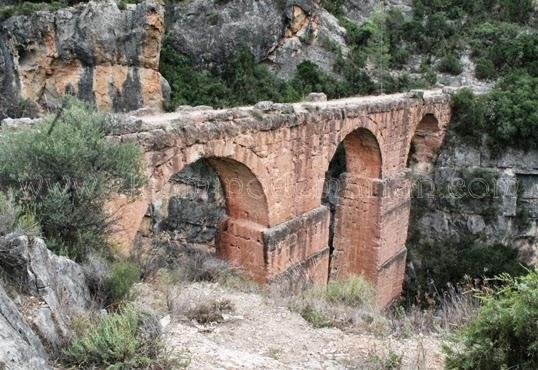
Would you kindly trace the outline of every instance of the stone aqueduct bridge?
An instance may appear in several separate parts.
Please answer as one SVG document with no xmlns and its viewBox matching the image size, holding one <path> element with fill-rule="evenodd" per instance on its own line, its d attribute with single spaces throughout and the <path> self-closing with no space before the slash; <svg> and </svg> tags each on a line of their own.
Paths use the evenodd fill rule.
<svg viewBox="0 0 538 370">
<path fill-rule="evenodd" d="M 216 242 L 217 253 L 261 282 L 271 282 L 281 279 L 306 278 L 316 282 L 326 282 L 328 278 L 359 274 L 366 276 L 375 286 L 379 304 L 386 304 L 400 294 L 405 269 L 406 249 L 405 245 L 409 218 L 411 182 L 407 175 L 407 165 L 420 166 L 430 164 L 443 139 L 450 116 L 449 94 L 438 90 L 415 94 L 402 94 L 294 104 L 259 104 L 255 106 L 224 110 L 187 109 L 180 112 L 142 118 L 114 138 L 121 141 L 135 140 L 143 147 L 150 181 L 142 195 L 136 201 L 118 198 L 112 204 L 120 221 L 121 243 L 132 242 L 147 216 L 148 205 L 169 197 L 168 180 L 184 167 L 204 157 L 216 171 L 222 183 L 226 199 L 227 217 L 219 227 Z M 346 168 L 337 197 L 334 226 L 333 248 L 329 248 L 329 232 L 330 212 L 322 203 L 323 184 L 328 166 L 340 142 L 345 146 Z"/>
</svg>

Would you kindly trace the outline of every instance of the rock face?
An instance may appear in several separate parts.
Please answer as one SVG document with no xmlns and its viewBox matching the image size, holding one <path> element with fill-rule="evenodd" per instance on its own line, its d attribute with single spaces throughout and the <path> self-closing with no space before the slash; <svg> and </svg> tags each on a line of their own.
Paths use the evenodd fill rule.
<svg viewBox="0 0 538 370">
<path fill-rule="evenodd" d="M 95 103 L 100 109 L 114 111 L 129 111 L 144 107 L 161 109 L 169 87 L 158 71 L 161 41 L 164 30 L 164 10 L 162 6 L 152 1 L 130 6 L 123 10 L 118 9 L 115 1 L 110 0 L 103 2 L 92 2 L 53 12 L 38 12 L 30 16 L 12 17 L 1 24 L 0 42 L 0 84 L 4 95 L 9 96 L 12 104 L 19 99 L 27 99 L 45 108 L 57 105 L 62 95 L 69 92 L 81 98 Z"/>
<path fill-rule="evenodd" d="M 43 347 L 39 339 L 32 331 L 30 327 L 24 320 L 16 306 L 7 294 L 0 283 L 0 368 L 14 370 L 31 370 L 50 369 L 46 362 L 47 356 Z"/>
<path fill-rule="evenodd" d="M 3 274 L 9 281 L 9 285 L 14 287 L 12 297 L 23 312 L 26 323 L 32 327 L 34 332 L 40 339 L 43 346 L 53 353 L 57 354 L 69 334 L 68 323 L 70 318 L 90 308 L 90 294 L 81 267 L 74 262 L 64 257 L 57 256 L 48 250 L 43 240 L 37 238 L 33 239 L 23 236 L 12 234 L 0 239 L 0 268 Z M 34 346 L 39 352 L 39 346 Z"/>
<path fill-rule="evenodd" d="M 320 7 L 318 0 L 291 0 L 287 1 L 259 0 L 215 2 L 211 0 L 194 0 L 185 4 L 177 3 L 167 9 L 167 31 L 173 48 L 179 52 L 190 56 L 196 63 L 208 66 L 220 66 L 226 63 L 236 50 L 242 47 L 249 49 L 258 61 L 266 61 L 280 77 L 289 78 L 295 71 L 295 66 L 303 60 L 311 60 L 330 73 L 336 57 L 326 46 L 331 43 L 345 49 L 344 32 L 334 17 Z"/>
<path fill-rule="evenodd" d="M 408 244 L 418 243 L 442 243 L 448 240 L 452 241 L 475 240 L 487 244 L 501 243 L 517 247 L 523 260 L 538 265 L 538 152 L 534 151 L 526 153 L 516 149 L 508 149 L 494 157 L 484 143 L 470 143 L 464 141 L 454 131 L 450 130 L 432 172 L 425 178 L 420 197 L 417 192 L 413 200 Z"/>
</svg>

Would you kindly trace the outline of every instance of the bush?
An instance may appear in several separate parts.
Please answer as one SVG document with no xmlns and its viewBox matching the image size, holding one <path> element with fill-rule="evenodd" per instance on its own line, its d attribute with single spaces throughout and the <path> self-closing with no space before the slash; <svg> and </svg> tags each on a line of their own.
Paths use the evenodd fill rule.
<svg viewBox="0 0 538 370">
<path fill-rule="evenodd" d="M 469 88 L 464 88 L 455 93 L 452 97 L 451 103 L 452 113 L 451 125 L 458 134 L 469 143 L 480 144 L 480 136 L 484 126 L 485 105 L 483 99 L 474 95 L 474 93 Z"/>
<path fill-rule="evenodd" d="M 475 73 L 475 77 L 480 80 L 490 80 L 495 78 L 496 76 L 496 71 L 495 66 L 493 62 L 487 59 L 483 58 L 481 58 L 476 62 Z"/>
<path fill-rule="evenodd" d="M 64 352 L 63 360 L 66 365 L 73 366 L 77 368 L 138 369 L 169 369 L 171 365 L 184 367 L 185 364 L 177 363 L 163 354 L 162 347 L 159 341 L 160 331 L 157 324 L 147 325 L 148 317 L 129 305 L 122 307 L 118 312 L 100 316 L 96 322 L 90 322 L 86 328 L 80 329 L 81 333 L 67 348 Z"/>
<path fill-rule="evenodd" d="M 455 346 L 444 348 L 447 353 L 446 366 L 451 369 L 538 369 L 538 270 L 528 272 L 526 276 L 515 278 L 504 275 L 499 279 L 504 286 L 493 294 L 489 295 L 482 295 L 482 305 L 475 319 L 455 337 Z"/>
<path fill-rule="evenodd" d="M 133 284 L 139 281 L 140 277 L 140 270 L 135 264 L 128 262 L 119 262 L 113 265 L 110 276 L 105 280 L 105 289 L 107 293 L 108 304 L 117 304 L 127 296 Z"/>
<path fill-rule="evenodd" d="M 496 150 L 497 152 L 508 146 L 512 146 L 526 150 L 538 148 L 538 77 L 533 77 L 524 72 L 520 72 L 511 74 L 501 80 L 489 95 L 487 100 L 486 119 L 488 124 L 486 128 L 491 138 L 492 148 Z"/>
<path fill-rule="evenodd" d="M 338 327 L 343 328 L 353 326 L 362 326 L 367 329 L 371 329 L 378 325 L 377 319 L 379 317 L 376 312 L 374 291 L 371 285 L 360 276 L 354 276 L 346 279 L 330 281 L 327 286 L 313 286 L 303 291 L 298 295 L 288 297 L 288 306 L 290 310 L 298 313 L 315 328 L 328 327 Z"/>
<path fill-rule="evenodd" d="M 141 186 L 144 182 L 140 149 L 134 144 L 116 144 L 107 140 L 106 135 L 112 131 L 115 123 L 113 116 L 97 112 L 91 107 L 72 98 L 66 98 L 65 109 L 56 121 L 53 117 L 46 118 L 42 123 L 30 128 L 8 131 L 0 137 L 0 188 L 12 190 L 19 205 L 25 213 L 34 214 L 39 222 L 48 247 L 57 253 L 64 254 L 79 261 L 83 259 L 89 250 L 99 250 L 106 246 L 110 226 L 113 221 L 104 209 L 104 203 L 110 194 L 117 191 L 131 191 Z"/>
<path fill-rule="evenodd" d="M 325 296 L 326 300 L 331 303 L 340 303 L 351 306 L 356 306 L 364 304 L 372 304 L 374 301 L 374 295 L 375 293 L 372 286 L 365 280 L 361 277 L 357 276 L 353 276 L 343 280 L 331 280 L 327 285 Z"/>
<path fill-rule="evenodd" d="M 458 56 L 454 54 L 447 54 L 441 58 L 437 66 L 439 71 L 443 73 L 447 73 L 453 75 L 460 75 L 463 71 L 463 67 Z"/>
</svg>

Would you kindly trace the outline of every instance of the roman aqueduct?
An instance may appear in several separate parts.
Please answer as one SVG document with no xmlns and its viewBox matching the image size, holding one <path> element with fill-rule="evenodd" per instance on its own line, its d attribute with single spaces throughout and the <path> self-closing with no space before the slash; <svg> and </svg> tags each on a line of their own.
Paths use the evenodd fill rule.
<svg viewBox="0 0 538 370">
<path fill-rule="evenodd" d="M 259 282 L 271 282 L 286 276 L 298 276 L 293 271 L 314 282 L 325 282 L 331 278 L 361 273 L 376 286 L 378 303 L 385 305 L 400 294 L 405 269 L 406 251 L 405 244 L 409 219 L 411 182 L 407 176 L 409 166 L 428 166 L 432 162 L 445 134 L 450 117 L 450 94 L 438 90 L 412 94 L 401 94 L 293 104 L 275 104 L 263 102 L 251 107 L 217 110 L 193 108 L 167 114 L 139 118 L 136 123 L 125 127 L 114 138 L 119 141 L 136 140 L 144 149 L 149 181 L 142 194 L 133 200 L 126 197 L 115 199 L 112 206 L 120 222 L 118 243 L 126 248 L 134 239 L 144 222 L 149 204 L 165 196 L 164 189 L 171 176 L 202 157 L 214 168 L 220 179 L 225 193 L 227 217 L 219 224 L 216 242 L 217 253 L 231 263 L 240 267 Z M 323 185 L 329 164 L 340 144 L 345 148 L 345 172 L 337 196 L 333 235 L 329 246 L 330 211 L 322 202 Z"/>
</svg>

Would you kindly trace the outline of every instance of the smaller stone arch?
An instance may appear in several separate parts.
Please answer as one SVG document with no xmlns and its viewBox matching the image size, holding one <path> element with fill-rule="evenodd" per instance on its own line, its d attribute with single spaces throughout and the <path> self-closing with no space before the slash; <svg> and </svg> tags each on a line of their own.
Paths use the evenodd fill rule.
<svg viewBox="0 0 538 370">
<path fill-rule="evenodd" d="M 415 172 L 422 173 L 430 171 L 437 152 L 442 142 L 442 131 L 439 122 L 433 113 L 427 113 L 423 117 L 416 127 L 414 134 L 410 141 L 407 158 L 407 167 L 411 169 Z"/>
<path fill-rule="evenodd" d="M 343 141 L 346 155 L 346 172 L 354 176 L 369 178 L 381 178 L 382 174 L 382 158 L 381 149 L 377 139 L 372 132 L 364 128 L 359 128 L 346 136 Z"/>
</svg>

